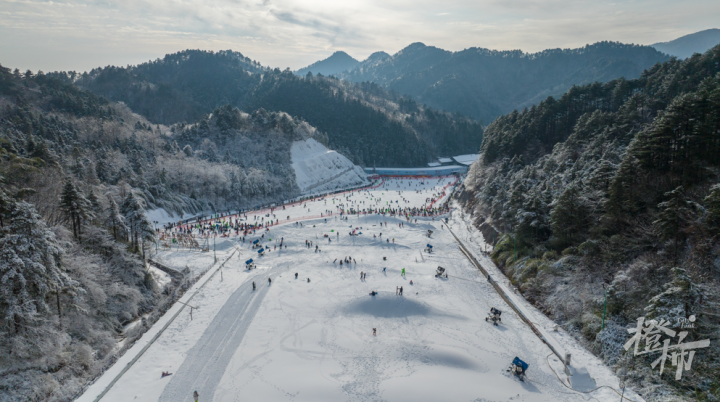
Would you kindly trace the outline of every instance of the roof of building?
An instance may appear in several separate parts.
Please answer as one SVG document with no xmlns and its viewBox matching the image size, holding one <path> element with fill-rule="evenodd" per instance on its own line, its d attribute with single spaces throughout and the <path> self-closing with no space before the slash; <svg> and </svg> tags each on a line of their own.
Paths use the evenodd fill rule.
<svg viewBox="0 0 720 402">
<path fill-rule="evenodd" d="M 472 164 L 474 162 L 479 158 L 479 154 L 468 154 L 464 155 L 460 155 L 452 157 L 452 158 L 456 163 L 468 166 Z"/>
</svg>

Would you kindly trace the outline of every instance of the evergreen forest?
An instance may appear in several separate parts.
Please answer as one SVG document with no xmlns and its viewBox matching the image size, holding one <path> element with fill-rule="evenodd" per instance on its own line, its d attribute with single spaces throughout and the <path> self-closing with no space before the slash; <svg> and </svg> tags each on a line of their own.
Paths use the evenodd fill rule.
<svg viewBox="0 0 720 402">
<path fill-rule="evenodd" d="M 720 397 L 720 346 L 718 340 L 720 296 L 720 77 L 720 45 L 701 55 L 697 54 L 686 60 L 672 59 L 647 69 L 636 79 L 622 79 L 573 87 L 559 98 L 548 97 L 537 105 L 499 117 L 486 128 L 480 159 L 471 167 L 460 198 L 477 226 L 495 246 L 491 256 L 527 299 L 580 339 L 644 394 L 658 400 L 675 397 L 712 401 Z M 698 325 L 686 341 L 710 337 L 712 347 L 696 352 L 692 375 L 676 382 L 673 375 L 663 375 L 661 382 L 651 368 L 652 358 L 634 358 L 622 350 L 628 327 L 641 317 L 672 322 L 695 314 Z"/>
<path fill-rule="evenodd" d="M 216 52 L 188 50 L 133 67 L 108 67 L 96 69 L 81 75 L 71 72 L 53 73 L 59 78 L 113 101 L 123 102 L 134 112 L 146 117 L 153 124 L 179 124 L 196 122 L 214 110 L 227 104 L 245 111 L 263 109 L 273 112 L 284 112 L 303 120 L 327 135 L 329 148 L 339 151 L 357 164 L 365 166 L 422 166 L 439 156 L 463 154 L 477 151 L 481 145 L 483 129 L 481 124 L 460 115 L 437 111 L 419 104 L 411 99 L 386 90 L 372 83 L 353 83 L 312 73 L 299 77 L 288 70 L 264 68 L 234 51 Z"/>
</svg>

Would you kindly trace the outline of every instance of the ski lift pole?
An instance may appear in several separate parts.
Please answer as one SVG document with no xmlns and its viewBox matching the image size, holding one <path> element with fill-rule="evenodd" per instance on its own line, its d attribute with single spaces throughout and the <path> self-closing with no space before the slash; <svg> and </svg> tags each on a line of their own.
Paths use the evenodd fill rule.
<svg viewBox="0 0 720 402">
<path fill-rule="evenodd" d="M 215 263 L 217 263 L 216 250 L 215 243 L 216 239 L 215 241 L 217 235 L 215 235 L 213 239 L 214 240 L 213 243 L 214 243 L 213 245 L 214 259 Z"/>
</svg>

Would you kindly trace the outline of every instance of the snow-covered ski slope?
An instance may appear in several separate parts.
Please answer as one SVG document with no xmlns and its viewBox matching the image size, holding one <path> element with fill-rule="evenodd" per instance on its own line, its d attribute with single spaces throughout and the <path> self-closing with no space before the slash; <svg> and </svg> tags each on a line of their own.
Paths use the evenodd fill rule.
<svg viewBox="0 0 720 402">
<path fill-rule="evenodd" d="M 275 213 L 291 216 L 291 223 L 274 226 L 264 236 L 249 236 L 244 244 L 234 236 L 216 240 L 218 260 L 223 261 L 235 251 L 220 273 L 214 275 L 189 303 L 195 307 L 192 321 L 184 310 L 101 400 L 106 402 L 145 401 L 191 402 L 194 389 L 200 393 L 200 401 L 574 401 L 586 400 L 619 401 L 620 397 L 607 387 L 585 396 L 561 384 L 570 385 L 557 358 L 504 303 L 489 283 L 459 250 L 456 242 L 440 219 L 424 218 L 409 222 L 404 218 L 374 215 L 350 216 L 346 222 L 335 215 L 298 222 L 301 217 L 326 215 L 341 203 L 346 207 L 421 206 L 455 178 L 416 180 L 387 180 L 378 188 L 297 204 Z M 618 387 L 618 379 L 599 361 L 561 331 L 558 339 L 573 356 L 578 373 L 586 369 L 599 385 Z M 188 266 L 197 273 L 206 266 L 211 253 L 172 250 L 159 253 L 165 265 Z M 452 213 L 450 224 L 466 245 L 482 249 L 482 235 L 464 227 L 458 213 Z M 504 371 L 516 355 L 529 364 L 528 381 L 522 383 Z M 119 371 L 115 366 L 78 400 L 92 402 Z M 492 306 L 503 310 L 502 323 L 496 327 L 483 320 Z M 257 237 L 270 252 L 261 258 L 249 245 Z M 438 265 L 449 269 L 449 279 L 434 278 Z M 260 267 L 250 272 L 244 269 L 246 259 L 253 258 Z M 541 325 L 550 327 L 551 323 L 528 304 Z M 148 343 L 145 336 L 127 355 L 131 356 Z M 434 246 L 431 255 L 423 251 L 428 243 Z M 628 390 L 629 400 L 643 400 Z M 160 379 L 161 371 L 170 371 L 173 375 Z M 397 286 L 403 286 L 403 296 L 395 295 Z M 356 228 L 360 235 L 350 237 L 349 232 Z M 338 264 L 348 256 L 354 262 Z M 360 271 L 367 273 L 366 280 L 360 280 Z M 281 239 L 288 248 L 279 248 Z M 428 228 L 435 233 L 428 239 Z M 252 290 L 253 280 L 259 288 Z"/>
<path fill-rule="evenodd" d="M 314 139 L 308 139 L 294 142 L 291 149 L 292 166 L 295 171 L 297 184 L 303 194 L 316 194 L 334 190 L 355 187 L 368 184 L 367 175 L 359 166 L 353 164 L 349 159 L 335 151 L 331 151 Z"/>
</svg>

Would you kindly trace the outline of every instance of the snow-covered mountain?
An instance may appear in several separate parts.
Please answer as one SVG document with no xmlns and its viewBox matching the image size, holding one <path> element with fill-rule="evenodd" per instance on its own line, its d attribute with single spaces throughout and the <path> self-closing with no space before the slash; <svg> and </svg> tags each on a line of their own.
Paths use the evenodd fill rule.
<svg viewBox="0 0 720 402">
<path fill-rule="evenodd" d="M 302 141 L 297 141 L 293 143 L 291 150 L 292 161 L 291 166 L 295 171 L 297 184 L 303 194 L 309 194 L 330 191 L 336 189 L 353 187 L 368 183 L 367 176 L 360 166 L 353 164 L 349 159 L 335 151 L 330 150 L 314 139 L 310 138 Z"/>
</svg>

